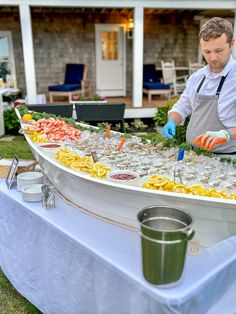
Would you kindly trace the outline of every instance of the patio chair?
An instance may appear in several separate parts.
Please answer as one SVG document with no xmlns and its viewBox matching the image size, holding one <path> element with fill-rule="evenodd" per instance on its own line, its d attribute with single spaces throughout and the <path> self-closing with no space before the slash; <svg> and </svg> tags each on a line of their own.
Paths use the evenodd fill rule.
<svg viewBox="0 0 236 314">
<path fill-rule="evenodd" d="M 89 90 L 89 84 L 87 80 L 87 66 L 83 64 L 67 64 L 66 66 L 66 70 L 64 84 L 48 86 L 49 95 L 50 103 L 53 103 L 53 97 L 63 96 L 67 96 L 69 103 L 72 99 L 72 95 L 80 95 L 84 96 L 85 95 L 85 91 Z"/>
<path fill-rule="evenodd" d="M 73 114 L 73 104 L 64 104 L 66 103 L 61 104 L 57 103 L 59 104 L 36 104 L 26 105 L 28 109 L 34 111 L 43 113 L 42 112 L 58 115 L 56 116 L 58 116 L 71 118 Z"/>
<path fill-rule="evenodd" d="M 201 68 L 205 66 L 205 64 L 196 62 L 193 62 L 189 61 L 189 76 Z"/>
<path fill-rule="evenodd" d="M 161 72 L 162 71 L 157 71 L 155 67 L 155 64 L 145 64 L 143 67 L 143 93 L 148 95 L 148 102 L 152 102 L 152 95 L 164 95 L 168 97 L 169 100 L 171 93 L 170 85 L 168 84 L 161 83 L 161 78 L 160 80 Z"/>
<path fill-rule="evenodd" d="M 163 80 L 165 84 L 170 84 L 172 91 L 175 96 L 181 93 L 182 93 L 185 88 L 188 76 L 187 75 L 181 76 L 176 76 L 175 62 L 172 59 L 170 62 L 166 62 L 162 60 L 161 59 L 161 64 L 162 70 Z"/>
<path fill-rule="evenodd" d="M 94 104 L 88 103 L 84 103 L 82 104 L 75 104 L 75 108 L 78 122 L 79 121 L 90 122 L 119 122 L 120 124 L 120 131 L 124 133 L 124 116 L 126 103 L 98 103 Z"/>
</svg>

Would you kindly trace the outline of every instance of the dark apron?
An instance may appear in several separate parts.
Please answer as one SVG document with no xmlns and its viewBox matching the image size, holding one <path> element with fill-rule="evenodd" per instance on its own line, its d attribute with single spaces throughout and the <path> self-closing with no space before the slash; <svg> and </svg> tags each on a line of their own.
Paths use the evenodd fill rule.
<svg viewBox="0 0 236 314">
<path fill-rule="evenodd" d="M 219 119 L 218 114 L 218 101 L 221 90 L 225 80 L 227 76 L 222 77 L 217 90 L 216 95 L 210 96 L 199 95 L 199 92 L 205 80 L 205 76 L 204 76 L 197 89 L 196 95 L 194 100 L 193 109 L 186 133 L 186 141 L 193 144 L 194 139 L 198 136 L 208 131 L 218 131 L 222 129 L 226 129 Z M 225 143 L 217 146 L 210 151 L 218 153 L 232 153 L 236 152 L 236 143 L 235 139 Z"/>
</svg>

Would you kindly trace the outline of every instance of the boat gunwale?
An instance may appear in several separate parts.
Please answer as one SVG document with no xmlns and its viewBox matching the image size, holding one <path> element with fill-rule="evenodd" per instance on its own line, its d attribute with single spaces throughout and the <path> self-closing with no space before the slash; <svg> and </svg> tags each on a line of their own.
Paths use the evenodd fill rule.
<svg viewBox="0 0 236 314">
<path fill-rule="evenodd" d="M 81 171 L 72 169 L 61 164 L 56 160 L 49 156 L 40 149 L 39 143 L 35 143 L 31 140 L 29 136 L 23 132 L 24 135 L 30 147 L 36 151 L 39 155 L 45 159 L 50 163 L 62 170 L 69 173 L 74 176 L 90 181 L 100 184 L 115 188 L 116 189 L 121 189 L 125 191 L 129 190 L 153 195 L 169 196 L 173 196 L 179 198 L 198 201 L 218 204 L 217 203 L 228 205 L 236 205 L 236 200 L 203 196 L 190 194 L 178 193 L 166 191 L 162 191 L 149 189 L 139 186 L 135 186 L 127 185 L 120 183 L 111 182 L 105 179 L 95 178 L 87 174 L 83 174 Z M 20 121 L 21 117 L 18 109 L 16 107 L 15 110 Z M 85 127 L 85 123 L 76 123 Z"/>
</svg>

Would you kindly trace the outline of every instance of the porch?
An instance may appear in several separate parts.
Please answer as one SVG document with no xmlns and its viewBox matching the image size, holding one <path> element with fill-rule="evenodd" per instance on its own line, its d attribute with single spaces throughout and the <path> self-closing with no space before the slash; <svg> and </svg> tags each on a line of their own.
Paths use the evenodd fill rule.
<svg viewBox="0 0 236 314">
<path fill-rule="evenodd" d="M 22 92 L 23 98 L 27 95 L 29 103 L 35 104 L 38 94 L 46 94 L 49 85 L 57 85 L 63 81 L 65 72 L 65 63 L 82 63 L 88 65 L 88 79 L 91 83 L 92 93 L 109 96 L 109 88 L 113 90 L 113 86 L 109 86 L 120 81 L 123 90 L 115 95 L 132 95 L 127 97 L 121 98 L 127 105 L 126 115 L 139 116 L 154 115 L 155 107 L 159 105 L 154 97 L 152 104 L 147 104 L 143 92 L 143 64 L 155 64 L 160 67 L 161 60 L 175 60 L 176 66 L 181 67 L 186 66 L 189 60 L 194 61 L 201 61 L 202 56 L 198 46 L 197 35 L 200 27 L 205 20 L 213 16 L 221 16 L 230 20 L 234 25 L 234 31 L 236 35 L 236 6 L 235 1 L 215 1 L 213 10 L 212 1 L 166 1 L 162 3 L 157 1 L 128 1 L 110 2 L 89 0 L 85 2 L 81 1 L 54 1 L 44 2 L 36 0 L 28 1 L 13 0 L 15 1 L 4 0 L 0 9 L 1 19 L 0 31 L 9 41 L 9 56 L 0 56 L 0 61 L 7 62 L 11 65 L 11 73 L 14 78 L 14 83 Z M 103 55 L 98 47 L 103 48 L 104 34 L 115 36 L 111 42 L 123 52 L 123 58 L 119 61 L 117 56 L 122 55 L 117 53 L 111 56 L 102 49 Z M 122 66 L 122 75 L 118 75 L 119 71 L 112 67 L 112 72 L 107 73 L 104 66 L 100 66 L 101 72 L 98 76 L 97 57 L 102 55 L 110 63 L 112 57 Z M 97 24 L 112 27 L 119 25 L 119 30 L 110 29 L 106 32 L 102 31 L 99 38 L 96 34 L 96 28 Z M 99 87 L 105 83 L 109 85 L 105 90 Z M 236 45 L 232 52 L 234 57 L 236 56 Z M 129 21 L 132 21 L 132 29 L 130 26 Z M 121 37 L 121 41 L 115 39 Z M 161 99 L 161 103 L 166 101 Z"/>
</svg>

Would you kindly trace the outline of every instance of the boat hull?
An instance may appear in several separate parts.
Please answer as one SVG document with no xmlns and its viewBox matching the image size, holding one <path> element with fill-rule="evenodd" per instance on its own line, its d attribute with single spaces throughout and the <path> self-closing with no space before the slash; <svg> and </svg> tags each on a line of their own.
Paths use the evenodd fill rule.
<svg viewBox="0 0 236 314">
<path fill-rule="evenodd" d="M 86 174 L 68 168 L 62 165 L 53 158 L 53 154 L 48 154 L 41 150 L 38 145 L 34 143 L 26 136 L 28 142 L 36 159 L 41 167 L 43 172 L 48 179 L 55 187 L 58 192 L 68 201 L 76 206 L 80 209 L 94 215 L 98 218 L 103 219 L 110 223 L 117 224 L 123 227 L 138 230 L 137 212 L 143 207 L 151 205 L 160 205 L 177 207 L 186 210 L 190 212 L 194 219 L 194 223 L 193 227 L 196 233 L 193 242 L 205 247 L 212 245 L 217 242 L 236 234 L 236 201 L 232 200 L 220 199 L 160 191 L 155 191 L 134 186 L 122 185 L 100 179 L 93 178 Z"/>
</svg>

